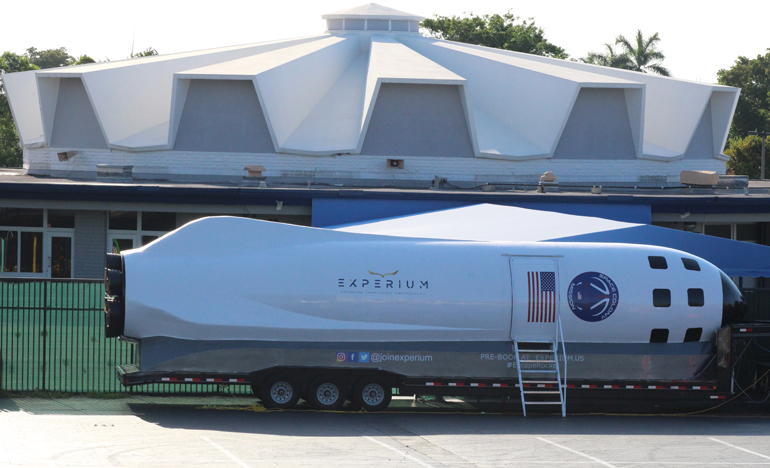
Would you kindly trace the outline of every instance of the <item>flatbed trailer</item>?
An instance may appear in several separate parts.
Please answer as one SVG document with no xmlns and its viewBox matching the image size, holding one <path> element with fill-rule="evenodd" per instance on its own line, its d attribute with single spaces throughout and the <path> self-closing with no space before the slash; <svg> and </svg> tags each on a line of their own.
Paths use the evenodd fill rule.
<svg viewBox="0 0 770 468">
<path fill-rule="evenodd" d="M 270 367 L 247 373 L 191 373 L 182 371 L 176 372 L 142 372 L 137 365 L 129 364 L 117 367 L 118 377 L 124 386 L 134 386 L 147 384 L 214 384 L 232 386 L 250 386 L 255 394 L 265 399 L 263 387 L 272 376 L 281 375 L 293 380 L 304 396 L 312 382 L 322 376 L 330 377 L 342 384 L 353 395 L 356 382 L 365 376 L 373 376 L 398 395 L 472 396 L 481 397 L 518 397 L 521 391 L 546 394 L 560 391 L 558 382 L 535 383 L 527 381 L 521 386 L 517 378 L 496 378 L 429 376 L 406 376 L 375 368 L 368 369 L 314 366 Z M 770 323 L 747 323 L 725 326 L 718 330 L 714 343 L 715 350 L 712 360 L 702 370 L 697 378 L 690 380 L 628 380 L 598 379 L 568 379 L 565 386 L 568 394 L 574 398 L 653 399 L 686 401 L 725 400 L 738 393 L 734 384 L 734 369 L 745 354 L 753 340 L 770 338 Z"/>
</svg>

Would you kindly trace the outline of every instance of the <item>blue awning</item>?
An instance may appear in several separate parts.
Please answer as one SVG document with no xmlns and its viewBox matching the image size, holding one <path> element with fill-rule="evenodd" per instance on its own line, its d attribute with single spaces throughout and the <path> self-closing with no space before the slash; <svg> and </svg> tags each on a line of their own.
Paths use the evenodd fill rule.
<svg viewBox="0 0 770 468">
<path fill-rule="evenodd" d="M 552 239 L 549 241 L 580 242 L 598 242 L 640 244 L 653 245 L 677 249 L 701 257 L 715 265 L 730 276 L 755 277 L 770 277 L 770 247 L 666 228 L 648 225 L 637 226 L 614 230 Z"/>
<path fill-rule="evenodd" d="M 629 243 L 662 246 L 690 253 L 711 262 L 730 276 L 757 277 L 770 277 L 770 247 L 643 224 L 616 221 L 588 216 L 582 216 L 499 205 L 481 204 L 389 219 L 373 221 L 337 228 L 341 231 L 404 237 L 458 240 L 495 241 L 579 242 Z"/>
</svg>

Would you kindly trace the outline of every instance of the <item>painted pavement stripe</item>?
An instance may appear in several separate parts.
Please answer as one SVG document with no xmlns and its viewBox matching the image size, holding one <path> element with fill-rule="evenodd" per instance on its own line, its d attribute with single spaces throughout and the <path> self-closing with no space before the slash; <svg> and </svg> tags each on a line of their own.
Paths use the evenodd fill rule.
<svg viewBox="0 0 770 468">
<path fill-rule="evenodd" d="M 239 465 L 243 468 L 251 468 L 251 467 L 231 453 L 218 444 L 214 442 L 206 436 L 201 436 L 202 439 L 210 444 L 216 448 L 221 452 Z"/>
<path fill-rule="evenodd" d="M 427 468 L 434 468 L 433 466 L 422 461 L 404 452 L 393 447 L 368 436 L 362 436 L 368 440 L 384 447 L 394 452 L 423 466 Z"/>
<path fill-rule="evenodd" d="M 710 440 L 736 449 L 739 450 L 749 453 L 762 458 L 770 460 L 770 456 L 764 455 L 744 448 L 725 442 L 715 438 L 707 438 Z"/>
<path fill-rule="evenodd" d="M 536 439 L 567 451 L 580 456 L 590 459 L 600 464 L 609 468 L 617 468 L 615 466 L 597 458 L 577 451 L 564 446 L 543 438 L 537 437 Z"/>
</svg>

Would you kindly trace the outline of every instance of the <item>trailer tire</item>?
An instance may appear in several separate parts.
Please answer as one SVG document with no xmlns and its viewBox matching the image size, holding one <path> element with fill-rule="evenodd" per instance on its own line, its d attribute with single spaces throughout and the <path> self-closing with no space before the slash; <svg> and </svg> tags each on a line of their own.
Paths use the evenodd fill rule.
<svg viewBox="0 0 770 468">
<path fill-rule="evenodd" d="M 307 400 L 314 409 L 323 411 L 338 410 L 343 406 L 346 400 L 346 390 L 341 381 L 330 376 L 321 376 L 314 380 L 310 385 L 308 391 L 308 396 Z"/>
<path fill-rule="evenodd" d="M 354 388 L 353 402 L 357 408 L 361 408 L 369 412 L 381 411 L 388 407 L 392 398 L 392 393 L 391 386 L 376 376 L 367 376 L 358 381 Z"/>
<path fill-rule="evenodd" d="M 261 386 L 260 396 L 264 407 L 271 408 L 290 409 L 296 405 L 299 399 L 299 389 L 296 380 L 288 375 L 280 374 L 268 378 Z"/>
</svg>

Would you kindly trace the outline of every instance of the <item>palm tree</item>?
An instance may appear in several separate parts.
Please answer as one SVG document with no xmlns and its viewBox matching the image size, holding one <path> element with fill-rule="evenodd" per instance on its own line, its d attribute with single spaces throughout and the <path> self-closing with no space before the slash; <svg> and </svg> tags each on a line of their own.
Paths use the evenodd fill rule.
<svg viewBox="0 0 770 468">
<path fill-rule="evenodd" d="M 615 42 L 616 45 L 620 45 L 629 58 L 629 65 L 628 69 L 635 71 L 646 73 L 651 72 L 664 76 L 670 76 L 669 70 L 660 64 L 665 58 L 664 54 L 657 49 L 657 44 L 660 40 L 657 32 L 645 40 L 640 29 L 638 30 L 635 39 L 635 46 L 622 35 L 618 36 Z"/>
<path fill-rule="evenodd" d="M 588 56 L 579 60 L 583 62 L 591 64 L 623 69 L 630 69 L 630 58 L 626 52 L 618 54 L 614 48 L 609 44 L 604 44 L 606 49 L 606 53 L 594 52 L 589 52 Z"/>
</svg>

